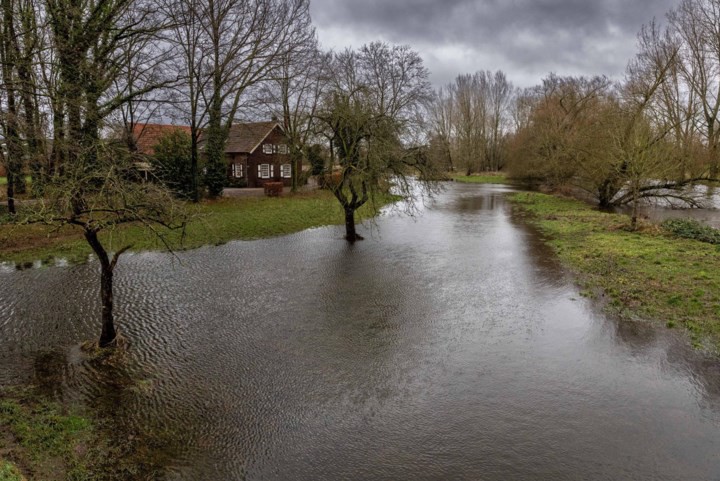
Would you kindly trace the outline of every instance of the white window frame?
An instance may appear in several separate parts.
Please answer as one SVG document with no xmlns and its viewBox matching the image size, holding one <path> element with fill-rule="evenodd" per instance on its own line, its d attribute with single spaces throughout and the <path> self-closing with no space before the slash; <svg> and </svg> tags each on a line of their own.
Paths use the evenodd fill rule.
<svg viewBox="0 0 720 481">
<path fill-rule="evenodd" d="M 266 154 L 272 154 L 274 149 L 274 148 L 273 144 L 269 144 L 265 143 L 267 144 L 263 144 L 263 153 Z"/>
<path fill-rule="evenodd" d="M 232 176 L 235 178 L 240 178 L 244 177 L 244 165 L 241 163 L 233 163 L 232 166 Z"/>
<path fill-rule="evenodd" d="M 272 177 L 272 164 L 259 164 L 258 167 L 258 177 L 261 179 L 268 179 Z"/>
<path fill-rule="evenodd" d="M 283 164 L 280 166 L 281 178 L 291 178 L 292 176 L 292 165 L 290 164 Z"/>
</svg>

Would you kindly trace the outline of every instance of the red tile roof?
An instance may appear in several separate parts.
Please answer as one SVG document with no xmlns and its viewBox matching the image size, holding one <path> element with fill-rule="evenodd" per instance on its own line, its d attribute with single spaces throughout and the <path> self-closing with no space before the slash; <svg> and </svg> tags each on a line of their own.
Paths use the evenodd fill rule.
<svg viewBox="0 0 720 481">
<path fill-rule="evenodd" d="M 133 135 L 135 139 L 137 147 L 139 153 L 146 155 L 154 155 L 154 148 L 157 144 L 162 136 L 176 130 L 180 130 L 190 135 L 190 126 L 183 126 L 163 124 L 152 124 L 146 123 L 144 124 L 135 124 L 133 127 Z"/>
</svg>

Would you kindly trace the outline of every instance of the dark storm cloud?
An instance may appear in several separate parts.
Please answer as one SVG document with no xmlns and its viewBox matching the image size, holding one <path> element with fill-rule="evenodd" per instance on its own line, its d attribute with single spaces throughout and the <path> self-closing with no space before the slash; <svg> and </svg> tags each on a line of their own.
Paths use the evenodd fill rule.
<svg viewBox="0 0 720 481">
<path fill-rule="evenodd" d="M 672 0 L 448 0 L 443 1 L 421 0 L 312 0 L 312 11 L 323 43 L 329 47 L 355 46 L 376 39 L 411 45 L 423 55 L 436 83 L 446 82 L 459 73 L 470 72 L 480 69 L 504 69 L 517 84 L 532 85 L 551 70 L 560 74 L 594 74 L 621 75 L 627 62 L 634 53 L 636 35 L 641 26 L 656 17 L 660 19 L 677 3 Z"/>
</svg>

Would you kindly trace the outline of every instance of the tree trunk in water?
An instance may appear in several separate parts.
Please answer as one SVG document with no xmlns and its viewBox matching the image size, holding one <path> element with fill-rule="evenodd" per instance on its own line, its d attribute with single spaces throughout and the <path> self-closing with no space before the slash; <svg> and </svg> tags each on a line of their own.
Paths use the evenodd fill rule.
<svg viewBox="0 0 720 481">
<path fill-rule="evenodd" d="M 350 207 L 344 207 L 345 215 L 346 237 L 347 242 L 353 243 L 357 240 L 363 240 L 363 237 L 358 235 L 356 232 L 355 220 L 354 215 L 355 209 Z"/>
<path fill-rule="evenodd" d="M 100 348 L 111 346 L 115 341 L 117 334 L 114 324 L 113 309 L 113 269 L 103 265 L 101 273 L 101 289 L 102 311 L 102 326 L 101 335 L 99 341 Z"/>
<path fill-rule="evenodd" d="M 90 230 L 86 230 L 84 234 L 86 239 L 99 259 L 101 266 L 101 287 L 100 291 L 102 306 L 102 327 L 99 345 L 102 348 L 112 346 L 116 339 L 117 333 L 114 325 L 113 306 L 113 272 L 115 263 L 117 259 L 117 254 L 111 263 L 107 252 L 98 239 L 97 232 Z"/>
</svg>

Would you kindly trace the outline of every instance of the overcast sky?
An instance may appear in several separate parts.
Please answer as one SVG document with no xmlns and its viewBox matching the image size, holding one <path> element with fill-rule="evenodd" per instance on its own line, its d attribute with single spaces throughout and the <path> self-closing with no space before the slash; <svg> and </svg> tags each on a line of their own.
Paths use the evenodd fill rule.
<svg viewBox="0 0 720 481">
<path fill-rule="evenodd" d="M 503 70 L 514 84 L 523 87 L 537 84 L 549 72 L 565 75 L 586 75 L 603 74 L 620 79 L 628 61 L 636 52 L 636 36 L 641 26 L 655 18 L 663 21 L 666 12 L 680 0 L 311 0 L 311 10 L 321 43 L 326 48 L 341 49 L 347 46 L 358 47 L 365 43 L 377 40 L 410 45 L 421 54 L 436 86 L 447 83 L 460 73 L 470 73 L 479 70 Z"/>
</svg>

